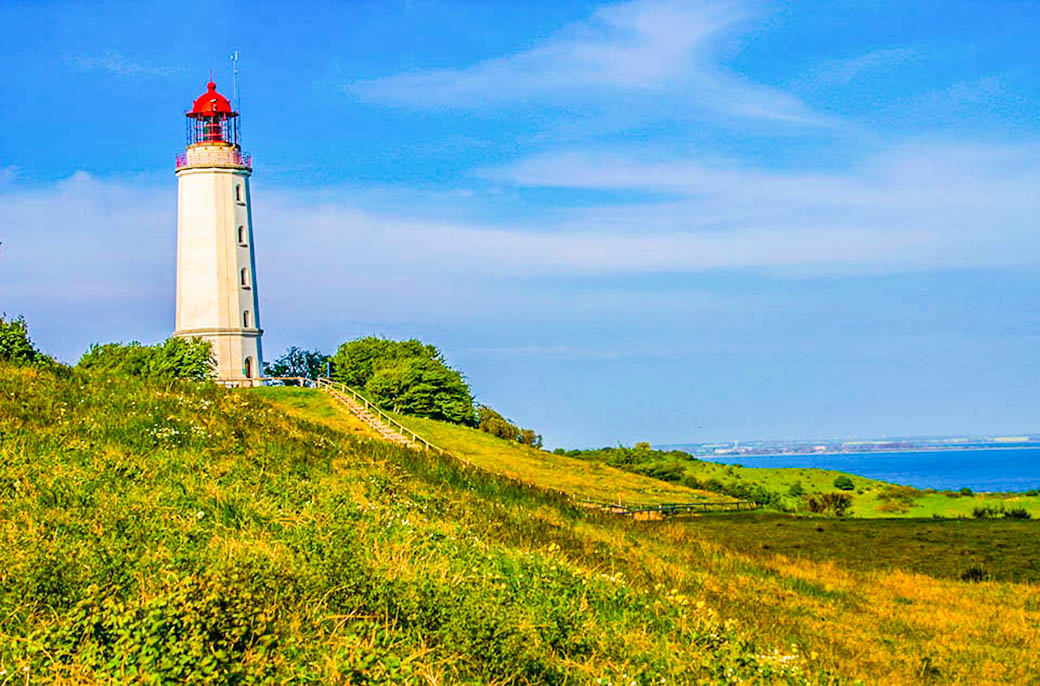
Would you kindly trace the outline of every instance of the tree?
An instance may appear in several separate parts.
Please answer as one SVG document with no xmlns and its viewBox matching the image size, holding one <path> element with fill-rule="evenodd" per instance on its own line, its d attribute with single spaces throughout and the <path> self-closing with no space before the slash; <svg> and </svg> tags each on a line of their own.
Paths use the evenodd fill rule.
<svg viewBox="0 0 1040 686">
<path fill-rule="evenodd" d="M 367 337 L 342 344 L 332 358 L 333 378 L 355 388 L 366 391 L 373 402 L 385 409 L 467 425 L 476 425 L 477 419 L 471 392 L 461 373 L 448 367 L 437 348 L 414 339 L 403 341 L 374 337 Z"/>
<path fill-rule="evenodd" d="M 541 435 L 536 433 L 531 429 L 522 429 L 517 440 L 522 444 L 538 449 L 542 448 L 543 443 L 543 439 Z"/>
<path fill-rule="evenodd" d="M 433 361 L 447 368 L 441 353 L 434 346 L 421 343 L 417 340 L 396 341 L 384 338 L 370 336 L 342 344 L 332 358 L 333 378 L 355 388 L 365 388 L 376 372 L 378 367 L 390 364 L 397 360 L 415 358 Z"/>
<path fill-rule="evenodd" d="M 853 481 L 847 476 L 842 475 L 836 478 L 833 483 L 834 487 L 835 487 L 841 490 L 850 491 L 855 489 Z"/>
<path fill-rule="evenodd" d="M 87 371 L 101 371 L 123 376 L 141 377 L 164 380 L 181 379 L 204 380 L 213 378 L 215 370 L 215 361 L 210 343 L 198 338 L 187 339 L 172 337 L 162 343 L 147 347 L 135 341 L 128 344 L 112 343 L 101 345 L 95 344 L 82 356 L 77 366 Z"/>
<path fill-rule="evenodd" d="M 309 379 L 315 379 L 326 374 L 326 365 L 331 358 L 318 350 L 308 351 L 291 345 L 283 355 L 271 363 L 265 363 L 264 367 L 266 376 L 275 377 L 301 377 Z"/>
<path fill-rule="evenodd" d="M 10 362 L 18 365 L 53 366 L 57 364 L 53 359 L 39 351 L 34 345 L 29 337 L 27 324 L 23 316 L 7 321 L 0 315 L 0 361 Z"/>
<path fill-rule="evenodd" d="M 380 406 L 395 412 L 451 422 L 471 425 L 475 423 L 472 396 L 460 373 L 449 368 L 437 360 L 415 357 L 397 359 L 385 364 L 376 364 L 373 375 L 365 386 L 373 402 Z"/>
</svg>

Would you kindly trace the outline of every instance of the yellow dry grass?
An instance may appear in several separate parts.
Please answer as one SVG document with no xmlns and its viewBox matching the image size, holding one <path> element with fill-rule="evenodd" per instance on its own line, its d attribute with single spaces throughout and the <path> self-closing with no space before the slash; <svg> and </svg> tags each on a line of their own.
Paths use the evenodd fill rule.
<svg viewBox="0 0 1040 686">
<path fill-rule="evenodd" d="M 652 504 L 690 502 L 705 500 L 733 500 L 728 497 L 671 483 L 621 470 L 605 464 L 572 458 L 524 446 L 518 443 L 495 437 L 475 429 L 417 417 L 398 417 L 398 420 L 435 444 L 485 469 L 542 487 L 563 491 L 576 497 L 605 502 L 621 502 L 625 504 Z"/>
</svg>

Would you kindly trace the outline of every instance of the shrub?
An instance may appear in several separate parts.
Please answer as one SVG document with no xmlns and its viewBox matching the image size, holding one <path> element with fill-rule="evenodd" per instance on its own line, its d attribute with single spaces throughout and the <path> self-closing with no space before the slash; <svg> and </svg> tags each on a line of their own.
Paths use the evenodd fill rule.
<svg viewBox="0 0 1040 686">
<path fill-rule="evenodd" d="M 537 448 L 542 448 L 542 436 L 536 433 L 531 429 L 522 429 L 485 404 L 477 407 L 477 425 L 480 430 L 500 438 L 512 441 L 516 441 L 522 444 Z M 561 449 L 557 449 L 557 454 L 564 454 Z"/>
<path fill-rule="evenodd" d="M 959 494 L 964 497 L 972 497 L 973 493 L 972 489 L 967 487 L 960 488 Z"/>
<path fill-rule="evenodd" d="M 916 498 L 920 497 L 921 493 L 918 489 L 910 486 L 898 485 L 891 485 L 884 488 L 877 494 L 881 504 L 878 509 L 882 512 L 891 513 L 900 513 L 908 511 L 912 506 Z"/>
<path fill-rule="evenodd" d="M 1031 514 L 1023 507 L 1019 507 L 1003 511 L 1003 517 L 1009 519 L 1031 519 Z"/>
<path fill-rule="evenodd" d="M 961 575 L 961 579 L 964 581 L 973 582 L 980 582 L 986 580 L 989 576 L 979 566 L 971 566 L 964 571 Z"/>
<path fill-rule="evenodd" d="M 470 389 L 460 372 L 448 367 L 438 349 L 417 340 L 397 341 L 375 337 L 367 337 L 342 344 L 332 358 L 333 378 L 353 387 L 366 390 L 375 404 L 392 411 L 473 426 L 477 425 L 477 414 Z"/>
<path fill-rule="evenodd" d="M 199 338 L 187 339 L 172 337 L 164 342 L 153 346 L 144 346 L 135 341 L 128 344 L 113 343 L 101 345 L 94 344 L 81 358 L 77 366 L 87 371 L 102 371 L 123 376 L 168 380 L 177 378 L 199 380 L 213 378 L 215 370 L 215 361 L 210 343 Z"/>
<path fill-rule="evenodd" d="M 1040 495 L 1040 490 L 1035 489 L 1031 489 L 1024 492 L 1026 496 L 1035 497 L 1039 495 Z"/>
<path fill-rule="evenodd" d="M 806 502 L 809 510 L 814 513 L 823 514 L 828 514 L 839 517 L 845 516 L 848 512 L 852 504 L 852 496 L 846 493 L 824 493 L 807 497 Z"/>
<path fill-rule="evenodd" d="M 48 356 L 40 352 L 34 345 L 29 337 L 27 324 L 23 316 L 7 321 L 0 315 L 0 361 L 4 361 L 19 365 L 48 366 L 53 366 L 57 363 Z"/>
<path fill-rule="evenodd" d="M 975 519 L 979 519 L 997 517 L 1001 515 L 1001 510 L 998 509 L 991 506 L 976 506 L 973 510 L 972 515 Z"/>
<path fill-rule="evenodd" d="M 646 466 L 641 466 L 634 471 L 642 474 L 665 481 L 672 482 L 679 482 L 683 477 L 685 473 L 685 469 L 683 465 L 677 462 L 669 463 L 652 463 Z"/>
<path fill-rule="evenodd" d="M 839 488 L 837 489 L 848 491 L 854 490 L 855 486 L 851 479 L 847 476 L 842 475 L 836 478 L 833 483 L 834 487 Z"/>
<path fill-rule="evenodd" d="M 802 486 L 800 481 L 796 481 L 796 482 L 792 484 L 788 490 L 788 495 L 795 497 L 801 497 L 804 493 L 804 489 Z"/>
</svg>

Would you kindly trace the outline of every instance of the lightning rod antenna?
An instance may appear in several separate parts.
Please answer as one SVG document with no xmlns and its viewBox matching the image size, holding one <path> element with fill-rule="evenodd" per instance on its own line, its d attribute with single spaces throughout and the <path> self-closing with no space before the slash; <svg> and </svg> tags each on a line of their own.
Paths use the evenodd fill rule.
<svg viewBox="0 0 1040 686">
<path fill-rule="evenodd" d="M 233 84 L 233 98 L 235 102 L 235 111 L 241 112 L 238 78 L 238 64 L 239 54 L 236 50 L 231 56 L 230 60 L 231 60 Z"/>
</svg>

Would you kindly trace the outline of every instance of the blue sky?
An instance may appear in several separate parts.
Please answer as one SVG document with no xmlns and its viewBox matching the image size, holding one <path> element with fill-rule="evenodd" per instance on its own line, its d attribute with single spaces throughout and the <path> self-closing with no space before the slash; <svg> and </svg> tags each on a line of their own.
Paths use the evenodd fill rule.
<svg viewBox="0 0 1040 686">
<path fill-rule="evenodd" d="M 220 90 L 229 94 L 228 54 L 240 51 L 244 148 L 255 155 L 253 189 L 258 281 L 267 358 L 292 344 L 331 351 L 341 341 L 372 333 L 434 342 L 468 376 L 480 400 L 544 434 L 551 447 L 707 440 L 1038 431 L 1040 268 L 1040 85 L 1037 3 L 849 1 L 415 2 L 217 3 L 191 12 L 185 4 L 5 2 L 0 8 L 0 242 L 0 311 L 26 316 L 39 346 L 71 362 L 93 341 L 163 339 L 173 329 L 176 189 L 172 158 L 183 148 L 183 111 L 202 90 L 212 68 Z"/>
</svg>

